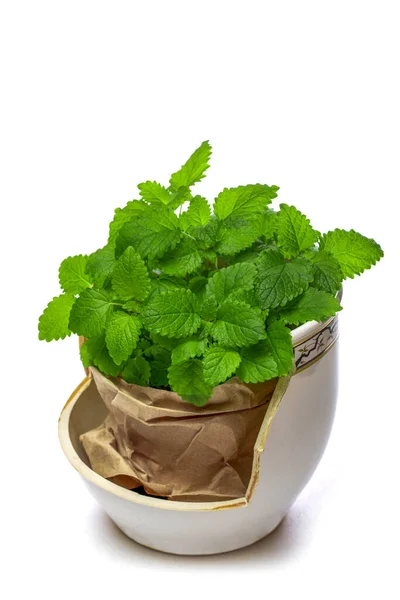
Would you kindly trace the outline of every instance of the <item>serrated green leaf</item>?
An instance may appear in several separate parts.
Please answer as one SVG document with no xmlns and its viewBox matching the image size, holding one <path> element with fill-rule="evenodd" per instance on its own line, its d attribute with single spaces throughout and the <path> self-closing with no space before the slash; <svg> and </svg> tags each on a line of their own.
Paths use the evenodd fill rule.
<svg viewBox="0 0 400 600">
<path fill-rule="evenodd" d="M 195 295 L 189 290 L 177 290 L 170 292 L 160 294 L 150 300 L 142 312 L 145 326 L 148 330 L 156 333 L 160 333 L 165 336 L 178 338 L 190 336 L 200 327 L 201 320 L 199 314 L 199 304 Z"/>
<path fill-rule="evenodd" d="M 141 312 L 143 306 L 144 305 L 139 302 L 134 300 L 129 300 L 123 304 L 122 308 L 130 312 L 137 313 Z"/>
<path fill-rule="evenodd" d="M 342 309 L 338 300 L 331 294 L 311 287 L 301 295 L 281 309 L 279 315 L 282 322 L 287 324 L 298 325 L 311 321 L 321 321 L 335 314 Z"/>
<path fill-rule="evenodd" d="M 203 406 L 211 396 L 213 387 L 205 381 L 202 368 L 202 362 L 198 359 L 190 359 L 190 360 L 180 364 L 171 365 L 168 372 L 169 382 L 172 390 L 176 392 L 182 399 L 197 406 Z"/>
<path fill-rule="evenodd" d="M 146 211 L 135 219 L 128 222 L 123 225 L 118 235 L 116 242 L 116 257 L 121 256 L 128 246 L 132 246 L 142 258 L 151 258 L 159 257 L 169 249 L 174 247 L 180 239 L 181 235 L 178 218 L 171 209 L 163 206 L 158 206 L 157 209 L 148 207 Z"/>
<path fill-rule="evenodd" d="M 187 231 L 191 227 L 203 226 L 207 225 L 211 217 L 211 209 L 207 200 L 200 196 L 195 196 L 190 202 L 189 206 L 186 212 L 182 213 L 179 218 L 179 223 L 182 230 Z"/>
<path fill-rule="evenodd" d="M 170 352 L 178 345 L 183 341 L 180 339 L 169 338 L 158 333 L 150 332 L 150 337 L 153 343 L 161 347 L 166 349 Z M 151 353 L 151 350 L 148 351 Z"/>
<path fill-rule="evenodd" d="M 109 229 L 109 235 L 108 244 L 112 246 L 115 245 L 116 240 L 118 236 L 120 230 L 124 224 L 130 221 L 135 218 L 139 215 L 146 209 L 147 205 L 143 201 L 139 200 L 133 200 L 128 202 L 126 206 L 122 208 L 117 208 L 115 211 L 113 220 L 110 224 Z"/>
<path fill-rule="evenodd" d="M 266 381 L 278 376 L 278 367 L 272 355 L 269 344 L 266 340 L 263 340 L 250 347 L 242 349 L 241 354 L 242 360 L 236 374 L 244 383 L 256 383 Z"/>
<path fill-rule="evenodd" d="M 149 294 L 151 287 L 148 271 L 146 265 L 140 256 L 134 250 L 130 245 L 118 259 L 112 274 L 112 286 L 118 297 L 124 300 L 134 299 L 143 301 Z"/>
<path fill-rule="evenodd" d="M 214 205 L 214 213 L 220 220 L 224 220 L 230 217 L 235 217 L 252 218 L 257 214 L 261 214 L 267 204 L 269 204 L 277 194 L 274 188 L 267 185 L 257 184 L 251 185 L 241 186 L 234 188 L 226 188 L 216 197 Z"/>
<path fill-rule="evenodd" d="M 168 205 L 170 209 L 176 210 L 180 206 L 186 202 L 191 200 L 192 196 L 189 187 L 183 186 L 176 191 L 171 191 L 171 199 Z"/>
<path fill-rule="evenodd" d="M 49 303 L 39 319 L 38 329 L 39 331 L 39 340 L 44 340 L 48 342 L 55 340 L 63 339 L 71 334 L 69 327 L 69 323 L 70 313 L 75 301 L 74 296 L 67 294 L 63 294 L 57 297 L 56 297 Z"/>
<path fill-rule="evenodd" d="M 274 210 L 270 209 L 263 210 L 260 226 L 260 235 L 264 237 L 266 241 L 272 240 L 277 230 L 278 226 L 278 214 Z"/>
<path fill-rule="evenodd" d="M 202 302 L 201 307 L 200 314 L 202 318 L 206 321 L 212 321 L 216 319 L 218 305 L 217 301 L 215 297 L 210 293 L 207 294 Z"/>
<path fill-rule="evenodd" d="M 278 243 L 281 253 L 287 258 L 292 258 L 296 256 L 301 252 L 313 246 L 318 240 L 320 234 L 311 227 L 309 219 L 294 207 L 286 204 L 281 204 L 277 222 L 278 227 L 277 229 Z"/>
<path fill-rule="evenodd" d="M 268 327 L 266 332 L 267 336 L 266 342 L 273 358 L 277 366 L 277 375 L 282 376 L 287 375 L 291 369 L 293 364 L 293 350 L 291 333 L 288 327 L 287 327 L 281 322 L 275 321 Z"/>
<path fill-rule="evenodd" d="M 80 357 L 83 365 L 86 369 L 93 365 L 92 361 L 87 340 L 80 346 Z"/>
<path fill-rule="evenodd" d="M 344 278 L 353 277 L 360 274 L 365 270 L 376 264 L 383 256 L 383 252 L 380 246 L 373 239 L 367 238 L 358 233 L 353 230 L 348 231 L 336 229 L 323 235 L 320 246 L 321 250 L 331 253 L 339 262 Z"/>
<path fill-rule="evenodd" d="M 339 263 L 333 255 L 323 250 L 314 253 L 311 259 L 313 272 L 313 286 L 328 293 L 335 294 L 340 288 L 343 277 L 342 271 Z"/>
<path fill-rule="evenodd" d="M 170 179 L 170 185 L 172 190 L 178 190 L 180 187 L 185 186 L 189 187 L 200 180 L 205 177 L 205 172 L 209 167 L 209 161 L 211 154 L 211 147 L 208 141 L 204 141 L 195 151 L 181 168 L 181 169 L 172 175 Z"/>
<path fill-rule="evenodd" d="M 277 248 L 270 248 L 262 252 L 257 262 L 257 274 L 255 282 L 255 289 L 263 308 L 273 308 L 284 305 L 307 289 L 313 276 L 310 262 L 303 258 L 297 258 L 288 263 Z"/>
<path fill-rule="evenodd" d="M 130 358 L 122 372 L 122 378 L 128 383 L 135 384 L 143 386 L 147 386 L 149 384 L 150 376 L 150 364 L 143 356 L 139 356 L 134 358 Z"/>
<path fill-rule="evenodd" d="M 174 291 L 177 289 L 187 289 L 187 281 L 175 277 L 162 274 L 157 278 L 151 280 L 151 292 L 147 300 L 148 301 L 158 295 L 164 292 Z"/>
<path fill-rule="evenodd" d="M 86 267 L 86 271 L 91 277 L 97 288 L 98 287 L 103 287 L 105 283 L 111 276 L 114 267 L 116 263 L 115 256 L 115 249 L 113 245 L 109 244 L 93 253 L 89 256 Z"/>
<path fill-rule="evenodd" d="M 204 352 L 207 346 L 207 339 L 189 339 L 177 346 L 173 349 L 171 354 L 172 364 L 177 364 L 185 361 L 197 356 L 201 356 Z"/>
<path fill-rule="evenodd" d="M 69 322 L 69 328 L 75 333 L 84 337 L 98 336 L 103 332 L 107 321 L 113 312 L 114 304 L 112 296 L 109 291 L 93 289 L 85 289 L 76 300 L 71 310 Z"/>
<path fill-rule="evenodd" d="M 233 300 L 227 299 L 217 310 L 217 319 L 212 328 L 212 335 L 221 344 L 230 346 L 235 345 L 240 347 L 253 344 L 266 337 L 264 321 L 260 310 Z"/>
<path fill-rule="evenodd" d="M 259 302 L 254 290 L 250 289 L 239 288 L 235 290 L 229 295 L 230 299 L 235 300 L 248 305 L 252 307 L 259 307 Z M 263 311 L 267 313 L 268 315 L 268 311 Z"/>
<path fill-rule="evenodd" d="M 59 270 L 59 279 L 60 285 L 64 292 L 73 295 L 78 294 L 85 289 L 92 286 L 91 278 L 85 273 L 88 257 L 83 255 L 78 255 L 64 259 L 61 264 Z"/>
<path fill-rule="evenodd" d="M 123 366 L 115 363 L 109 354 L 106 343 L 104 334 L 87 339 L 81 349 L 81 359 L 83 354 L 85 368 L 86 367 L 94 365 L 106 376 L 110 376 L 117 377 L 120 373 Z"/>
<path fill-rule="evenodd" d="M 138 187 L 141 197 L 146 201 L 151 203 L 156 204 L 168 205 L 172 199 L 171 195 L 168 190 L 159 183 L 150 181 L 146 181 L 146 182 L 139 184 Z"/>
<path fill-rule="evenodd" d="M 195 241 L 185 237 L 173 250 L 167 252 L 160 261 L 159 265 L 164 273 L 181 277 L 194 272 L 199 268 L 202 263 L 202 256 Z"/>
<path fill-rule="evenodd" d="M 109 319 L 106 326 L 106 333 L 105 338 L 108 351 L 114 361 L 118 366 L 129 358 L 136 346 L 139 339 L 141 328 L 141 323 L 139 319 L 122 311 L 115 311 Z"/>
<path fill-rule="evenodd" d="M 218 303 L 222 303 L 231 293 L 240 288 L 244 290 L 250 290 L 253 286 L 254 280 L 257 272 L 254 264 L 240 263 L 224 268 L 216 272 L 212 277 L 208 279 L 207 288 L 207 293 L 214 295 Z"/>
<path fill-rule="evenodd" d="M 257 240 L 261 233 L 260 228 L 261 222 L 258 217 L 249 219 L 245 219 L 241 217 L 236 217 L 228 219 L 221 224 L 219 231 L 219 240 L 217 246 L 217 252 L 221 255 L 228 256 L 232 256 L 248 248 Z"/>
<path fill-rule="evenodd" d="M 196 239 L 198 243 L 200 249 L 209 249 L 214 247 L 218 240 L 218 237 L 220 224 L 216 218 L 211 218 L 210 222 L 207 225 L 195 227 L 190 227 L 190 235 Z"/>
<path fill-rule="evenodd" d="M 241 357 L 238 352 L 227 347 L 216 345 L 212 345 L 206 350 L 203 360 L 203 370 L 205 381 L 214 387 L 215 386 L 226 381 L 237 369 L 241 361 Z"/>
</svg>

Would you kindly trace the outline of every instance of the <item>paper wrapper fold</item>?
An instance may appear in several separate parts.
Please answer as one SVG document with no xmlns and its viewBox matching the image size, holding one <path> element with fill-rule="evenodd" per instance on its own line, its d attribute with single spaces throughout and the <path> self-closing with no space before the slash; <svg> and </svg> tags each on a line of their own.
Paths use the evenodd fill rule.
<svg viewBox="0 0 400 600">
<path fill-rule="evenodd" d="M 100 395 L 109 411 L 107 418 L 101 426 L 84 434 L 80 438 L 94 472 L 130 490 L 143 486 L 148 494 L 179 501 L 218 501 L 239 498 L 245 495 L 252 472 L 255 444 L 271 398 L 277 383 L 277 379 L 260 384 L 244 384 L 236 378 L 216 387 L 212 397 L 206 406 L 200 408 L 185 402 L 174 392 L 128 384 L 121 379 L 109 380 L 92 367 L 91 372 Z"/>
</svg>

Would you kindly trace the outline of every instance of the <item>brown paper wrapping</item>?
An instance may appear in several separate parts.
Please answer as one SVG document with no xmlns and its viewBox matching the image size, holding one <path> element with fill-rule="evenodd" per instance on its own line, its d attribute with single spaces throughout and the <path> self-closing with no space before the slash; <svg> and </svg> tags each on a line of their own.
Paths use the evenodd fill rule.
<svg viewBox="0 0 400 600">
<path fill-rule="evenodd" d="M 109 415 L 101 426 L 82 435 L 81 440 L 94 472 L 130 490 L 142 486 L 148 494 L 183 501 L 217 501 L 235 499 L 245 495 L 251 476 L 255 443 L 271 398 L 277 383 L 277 379 L 260 384 L 244 384 L 236 378 L 216 387 L 212 397 L 205 407 L 197 407 L 185 402 L 174 392 L 129 384 L 120 379 L 109 380 L 93 367 L 91 372 L 99 392 L 109 411 Z"/>
</svg>

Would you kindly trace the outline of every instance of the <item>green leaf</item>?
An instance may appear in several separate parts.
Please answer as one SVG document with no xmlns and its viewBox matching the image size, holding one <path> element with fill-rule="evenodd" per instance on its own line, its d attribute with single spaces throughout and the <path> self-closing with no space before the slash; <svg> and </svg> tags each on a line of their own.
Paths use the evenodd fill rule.
<svg viewBox="0 0 400 600">
<path fill-rule="evenodd" d="M 171 352 L 175 347 L 181 343 L 182 343 L 182 340 L 180 339 L 169 338 L 157 333 L 151 332 L 150 337 L 153 343 L 166 349 L 171 353 Z"/>
<path fill-rule="evenodd" d="M 279 311 L 280 319 L 283 323 L 298 325 L 311 321 L 321 321 L 335 314 L 342 309 L 338 300 L 331 294 L 311 287 L 293 301 Z"/>
<path fill-rule="evenodd" d="M 122 307 L 125 310 L 130 312 L 137 313 L 141 312 L 143 305 L 139 302 L 135 300 L 129 300 L 123 304 Z"/>
<path fill-rule="evenodd" d="M 114 246 L 109 244 L 93 253 L 89 256 L 86 267 L 86 271 L 91 277 L 97 288 L 98 287 L 103 287 L 105 283 L 111 275 L 116 263 L 115 256 L 115 250 Z"/>
<path fill-rule="evenodd" d="M 177 364 L 185 361 L 197 356 L 201 356 L 204 352 L 207 346 L 207 340 L 203 339 L 189 339 L 177 346 L 173 349 L 171 354 L 172 364 Z"/>
<path fill-rule="evenodd" d="M 132 299 L 143 300 L 148 296 L 151 288 L 150 279 L 146 265 L 139 255 L 138 255 L 130 245 L 125 251 L 118 260 L 112 274 L 112 285 L 114 290 L 118 297 L 124 300 Z"/>
<path fill-rule="evenodd" d="M 271 209 L 265 209 L 263 213 L 260 225 L 260 233 L 267 241 L 272 240 L 278 228 L 278 213 Z"/>
<path fill-rule="evenodd" d="M 195 295 L 189 290 L 182 289 L 158 295 L 150 300 L 142 313 L 144 320 L 145 327 L 150 331 L 160 333 L 165 336 L 178 338 L 190 336 L 200 327 L 199 304 Z"/>
<path fill-rule="evenodd" d="M 214 321 L 216 317 L 217 313 L 218 304 L 216 299 L 212 294 L 207 294 L 204 299 L 201 305 L 201 312 L 200 310 L 201 317 L 207 321 Z"/>
<path fill-rule="evenodd" d="M 164 273 L 182 277 L 195 271 L 199 268 L 202 263 L 202 257 L 195 241 L 185 237 L 173 250 L 168 251 L 161 260 L 159 264 Z"/>
<path fill-rule="evenodd" d="M 169 387 L 168 374 L 168 370 L 171 364 L 171 352 L 165 348 L 156 345 L 149 348 L 148 351 L 151 357 L 150 366 L 151 370 L 150 379 L 150 385 L 154 387 Z"/>
<path fill-rule="evenodd" d="M 336 229 L 323 235 L 320 246 L 320 248 L 332 254 L 339 262 L 344 278 L 351 277 L 361 274 L 364 270 L 368 269 L 382 258 L 384 254 L 380 246 L 373 239 L 367 238 L 358 233 L 353 230 L 348 231 Z"/>
<path fill-rule="evenodd" d="M 87 368 L 93 365 L 92 359 L 89 350 L 89 345 L 87 340 L 81 345 L 80 350 L 80 357 L 84 368 Z"/>
<path fill-rule="evenodd" d="M 230 346 L 234 345 L 239 346 L 247 346 L 253 344 L 266 337 L 264 322 L 260 310 L 233 300 L 228 299 L 217 309 L 217 320 L 212 329 L 212 335 L 221 344 Z"/>
<path fill-rule="evenodd" d="M 177 289 L 187 289 L 187 283 L 185 280 L 163 274 L 160 275 L 160 276 L 154 279 L 151 279 L 151 291 L 150 295 L 147 299 L 147 301 L 164 292 L 174 291 Z"/>
<path fill-rule="evenodd" d="M 123 362 L 127 360 L 136 346 L 140 335 L 141 327 L 141 322 L 137 317 L 129 315 L 122 311 L 115 311 L 107 322 L 105 339 L 108 351 L 115 363 L 119 365 Z"/>
<path fill-rule="evenodd" d="M 224 268 L 218 271 L 208 280 L 207 289 L 207 293 L 214 295 L 218 303 L 222 303 L 231 293 L 241 288 L 241 289 L 250 290 L 253 286 L 254 281 L 256 274 L 256 268 L 253 264 L 240 263 Z"/>
<path fill-rule="evenodd" d="M 218 240 L 218 236 L 220 224 L 216 218 L 211 218 L 210 222 L 207 225 L 195 227 L 190 227 L 190 235 L 196 239 L 200 249 L 208 249 L 214 247 Z"/>
<path fill-rule="evenodd" d="M 211 215 L 211 209 L 207 200 L 200 196 L 196 196 L 191 200 L 187 211 L 181 214 L 179 218 L 179 223 L 182 230 L 187 231 L 191 227 L 204 226 L 210 221 Z"/>
<path fill-rule="evenodd" d="M 115 363 L 109 354 L 106 343 L 104 334 L 99 336 L 92 337 L 85 341 L 85 342 L 81 348 L 81 356 L 84 366 L 87 367 L 93 365 L 97 367 L 104 375 L 109 376 L 117 377 L 120 373 L 122 366 Z"/>
<path fill-rule="evenodd" d="M 168 205 L 170 209 L 176 210 L 180 206 L 186 202 L 191 200 L 192 198 L 189 187 L 181 186 L 176 192 L 172 191 L 171 195 L 171 199 Z"/>
<path fill-rule="evenodd" d="M 255 263 L 258 258 L 260 254 L 256 249 L 252 248 L 244 250 L 235 256 L 230 261 L 231 264 L 246 263 Z"/>
<path fill-rule="evenodd" d="M 205 172 L 209 167 L 209 161 L 211 154 L 211 147 L 208 141 L 204 141 L 196 151 L 195 151 L 181 168 L 181 169 L 172 175 L 170 181 L 171 190 L 177 190 L 183 186 L 189 187 L 200 180 L 205 177 Z"/>
<path fill-rule="evenodd" d="M 195 293 L 199 300 L 203 300 L 205 293 L 208 280 L 206 277 L 202 276 L 197 276 L 192 278 L 189 282 L 189 289 L 194 293 Z"/>
<path fill-rule="evenodd" d="M 267 329 L 267 343 L 271 354 L 277 366 L 277 375 L 282 376 L 287 375 L 291 369 L 293 364 L 293 352 L 291 332 L 282 322 L 274 321 Z"/>
<path fill-rule="evenodd" d="M 254 290 L 250 289 L 238 288 L 231 293 L 229 297 L 234 300 L 241 302 L 253 307 L 259 307 L 259 302 Z M 268 315 L 268 311 L 264 311 L 267 313 Z"/>
<path fill-rule="evenodd" d="M 205 381 L 214 387 L 215 386 L 226 381 L 236 370 L 241 362 L 241 355 L 236 351 L 226 347 L 217 345 L 212 345 L 205 353 L 203 361 L 203 370 Z"/>
<path fill-rule="evenodd" d="M 176 392 L 182 399 L 197 406 L 202 406 L 206 404 L 212 393 L 212 386 L 205 381 L 202 368 L 202 362 L 198 359 L 191 359 L 185 362 L 173 365 L 169 368 L 169 382 L 172 390 Z"/>
<path fill-rule="evenodd" d="M 219 232 L 219 241 L 217 246 L 217 250 L 220 255 L 232 256 L 248 248 L 257 240 L 261 233 L 260 228 L 261 223 L 259 218 L 246 219 L 239 217 L 233 217 L 222 223 Z"/>
<path fill-rule="evenodd" d="M 85 289 L 91 287 L 92 283 L 90 278 L 85 271 L 88 259 L 88 256 L 78 255 L 64 259 L 61 264 L 59 270 L 59 280 L 61 288 L 67 293 L 73 295 L 78 294 Z"/>
<path fill-rule="evenodd" d="M 108 243 L 111 245 L 115 245 L 119 232 L 123 225 L 128 222 L 132 220 L 142 213 L 146 209 L 147 205 L 142 201 L 137 200 L 133 200 L 128 202 L 124 208 L 117 208 L 115 211 L 113 220 L 110 224 L 109 229 L 109 236 Z"/>
<path fill-rule="evenodd" d="M 313 276 L 310 263 L 305 259 L 299 257 L 288 263 L 277 248 L 270 248 L 262 252 L 257 262 L 257 269 L 258 271 L 255 282 L 255 288 L 261 304 L 265 308 L 272 308 L 284 305 L 307 289 Z"/>
<path fill-rule="evenodd" d="M 318 240 L 320 234 L 311 227 L 309 219 L 294 207 L 286 204 L 281 204 L 277 222 L 278 226 L 277 232 L 278 238 L 278 245 L 283 255 L 287 258 L 292 258 L 296 256 L 301 252 L 313 246 Z"/>
<path fill-rule="evenodd" d="M 134 220 L 124 224 L 118 235 L 116 243 L 116 257 L 121 256 L 127 247 L 131 246 L 138 252 L 141 257 L 150 259 L 161 256 L 167 250 L 174 247 L 180 239 L 181 235 L 178 218 L 171 209 L 159 205 L 157 209 L 149 207 L 143 214 Z"/>
<path fill-rule="evenodd" d="M 141 356 L 129 359 L 122 373 L 122 378 L 128 383 L 135 384 L 143 386 L 148 386 L 150 378 L 150 366 L 147 360 Z"/>
<path fill-rule="evenodd" d="M 168 205 L 172 198 L 170 194 L 167 189 L 160 184 L 156 182 L 147 181 L 138 185 L 140 192 L 141 197 L 146 201 L 152 203 L 159 204 Z"/>
<path fill-rule="evenodd" d="M 85 337 L 97 336 L 102 334 L 108 319 L 112 313 L 114 304 L 110 293 L 104 290 L 88 289 L 82 292 L 79 298 L 77 298 L 73 306 L 70 314 L 69 325 L 71 331 Z"/>
<path fill-rule="evenodd" d="M 230 217 L 253 217 L 257 214 L 261 214 L 267 204 L 269 204 L 276 195 L 276 191 L 268 185 L 255 184 L 253 185 L 240 186 L 235 188 L 226 188 L 219 194 L 215 200 L 214 209 L 214 213 L 220 220 L 224 220 Z"/>
<path fill-rule="evenodd" d="M 313 286 L 328 293 L 335 294 L 340 288 L 343 277 L 342 271 L 338 261 L 331 253 L 321 250 L 314 254 L 311 260 L 312 261 L 313 277 Z"/>
<path fill-rule="evenodd" d="M 270 346 L 265 339 L 250 347 L 242 349 L 241 354 L 242 361 L 236 374 L 244 383 L 256 383 L 266 381 L 278 376 L 278 368 L 270 350 Z"/>
<path fill-rule="evenodd" d="M 39 331 L 39 340 L 44 340 L 48 342 L 54 340 L 63 339 L 70 335 L 69 322 L 70 313 L 75 301 L 74 296 L 67 294 L 63 294 L 54 298 L 47 306 L 40 318 L 38 327 Z"/>
</svg>

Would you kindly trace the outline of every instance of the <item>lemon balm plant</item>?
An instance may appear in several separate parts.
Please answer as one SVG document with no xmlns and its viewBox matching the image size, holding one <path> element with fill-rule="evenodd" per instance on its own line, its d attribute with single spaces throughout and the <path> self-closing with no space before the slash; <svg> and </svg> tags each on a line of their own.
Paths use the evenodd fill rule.
<svg viewBox="0 0 400 600">
<path fill-rule="evenodd" d="M 84 367 L 95 366 L 106 376 L 121 377 L 129 383 L 172 390 L 188 402 L 201 406 L 207 403 L 215 386 L 235 375 L 245 383 L 257 383 L 288 374 L 292 367 L 291 329 L 309 321 L 322 321 L 342 309 L 336 296 L 344 279 L 351 278 L 373 265 L 384 255 L 378 243 L 356 232 L 338 229 L 322 234 L 312 228 L 309 220 L 296 207 L 281 203 L 277 211 L 270 207 L 280 188 L 263 184 L 253 184 L 224 189 L 215 199 L 212 207 L 204 197 L 192 193 L 191 187 L 203 178 L 209 166 L 211 146 L 204 141 L 182 167 L 171 176 L 168 187 L 149 181 L 138 185 L 140 199 L 130 201 L 125 207 L 116 209 L 107 244 L 89 256 L 80 255 L 67 258 L 60 264 L 59 279 L 63 293 L 51 301 L 39 319 L 39 339 L 48 341 L 62 339 L 74 332 L 86 339 L 80 351 Z"/>
</svg>

